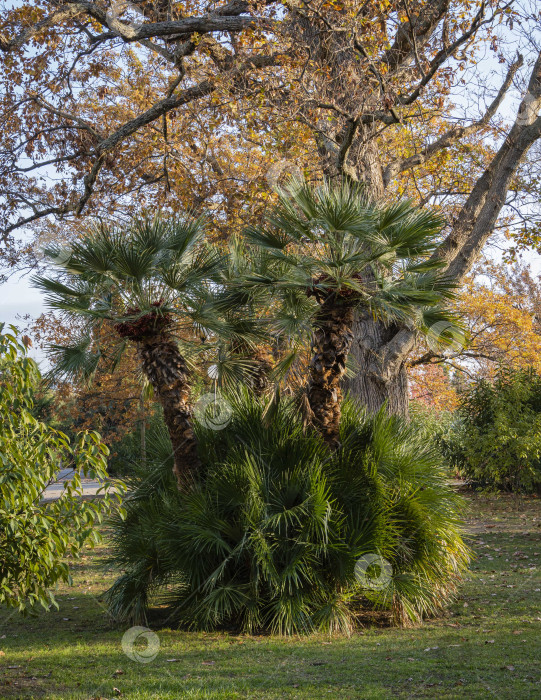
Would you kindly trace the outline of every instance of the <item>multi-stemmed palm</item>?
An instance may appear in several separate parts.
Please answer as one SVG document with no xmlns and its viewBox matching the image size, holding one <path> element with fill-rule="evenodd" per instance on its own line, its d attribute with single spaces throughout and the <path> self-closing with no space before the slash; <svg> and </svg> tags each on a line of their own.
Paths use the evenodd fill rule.
<svg viewBox="0 0 541 700">
<path fill-rule="evenodd" d="M 439 264 L 432 259 L 443 221 L 431 212 L 417 210 L 407 203 L 379 207 L 366 201 L 358 188 L 346 184 L 314 188 L 297 181 L 281 194 L 279 203 L 261 227 L 246 231 L 247 244 L 232 243 L 226 256 L 205 242 L 203 221 L 143 217 L 122 228 L 100 226 L 65 251 L 53 246 L 47 252 L 59 267 L 56 277 L 35 276 L 34 284 L 46 293 L 49 306 L 79 319 L 82 334 L 68 347 L 54 346 L 56 374 L 90 376 L 104 356 L 103 337 L 109 350 L 113 338 L 117 358 L 129 343 L 136 347 L 141 367 L 162 406 L 175 455 L 175 470 L 179 482 L 198 465 L 197 448 L 192 425 L 190 399 L 190 358 L 195 350 L 217 359 L 218 369 L 233 379 L 246 378 L 257 389 L 263 386 L 268 370 L 268 351 L 271 341 L 282 350 L 289 345 L 297 346 L 309 334 L 313 345 L 306 389 L 311 421 L 331 447 L 338 443 L 342 381 L 353 340 L 353 320 L 358 311 L 371 313 L 387 322 L 405 321 L 421 330 L 446 316 L 439 305 L 452 295 L 452 287 L 438 274 Z M 256 350 L 266 345 L 265 357 Z"/>
<path fill-rule="evenodd" d="M 280 195 L 279 203 L 262 225 L 246 231 L 247 240 L 259 250 L 260 270 L 246 275 L 241 284 L 259 293 L 263 289 L 267 290 L 269 304 L 279 302 L 282 312 L 276 316 L 275 327 L 290 323 L 299 328 L 301 319 L 306 320 L 306 300 L 312 301 L 309 312 L 312 334 L 312 350 L 307 381 L 307 396 L 312 422 L 330 446 L 337 446 L 340 420 L 341 382 L 346 372 L 346 362 L 353 343 L 353 327 L 356 312 L 367 312 L 387 322 L 404 321 L 422 331 L 439 319 L 450 317 L 442 309 L 441 303 L 453 296 L 453 287 L 439 273 L 440 264 L 432 257 L 443 225 L 442 219 L 431 211 L 415 209 L 408 201 L 386 206 L 372 204 L 363 197 L 362 190 L 346 183 L 311 188 L 305 182 L 291 182 Z"/>
<path fill-rule="evenodd" d="M 53 346 L 56 374 L 87 376 L 92 374 L 103 355 L 100 339 L 107 336 L 109 348 L 112 338 L 116 341 L 113 355 L 119 356 L 129 343 L 135 345 L 141 367 L 161 405 L 173 446 L 175 470 L 179 482 L 199 464 L 192 426 L 190 400 L 190 355 L 195 350 L 208 350 L 207 339 L 217 335 L 225 336 L 230 330 L 219 315 L 215 303 L 215 290 L 221 281 L 223 257 L 205 242 L 203 221 L 199 219 L 187 220 L 142 217 L 134 220 L 128 227 L 99 227 L 64 251 L 54 246 L 45 252 L 57 264 L 58 272 L 54 277 L 35 276 L 34 284 L 46 293 L 49 307 L 74 317 L 81 325 L 81 335 L 68 347 Z"/>
</svg>

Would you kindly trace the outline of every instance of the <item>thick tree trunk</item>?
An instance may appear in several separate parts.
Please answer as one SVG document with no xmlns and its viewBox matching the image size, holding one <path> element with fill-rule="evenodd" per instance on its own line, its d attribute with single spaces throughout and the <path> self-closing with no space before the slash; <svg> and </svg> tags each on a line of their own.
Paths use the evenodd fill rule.
<svg viewBox="0 0 541 700">
<path fill-rule="evenodd" d="M 385 405 L 389 414 L 407 415 L 409 402 L 408 381 L 406 367 L 407 354 L 399 356 L 389 353 L 389 347 L 399 330 L 396 325 L 386 326 L 381 322 L 369 317 L 355 319 L 354 328 L 354 340 L 351 351 L 357 370 L 355 376 L 344 381 L 344 387 L 358 403 L 372 413 L 376 412 Z"/>
<path fill-rule="evenodd" d="M 309 370 L 308 387 L 307 391 L 312 423 L 321 434 L 324 440 L 333 448 L 338 445 L 342 394 L 340 385 L 345 373 L 346 362 L 353 340 L 353 329 L 354 313 L 352 308 L 346 305 L 339 305 L 334 301 L 328 300 L 322 304 L 316 320 L 312 350 L 313 354 Z"/>
<path fill-rule="evenodd" d="M 164 419 L 172 442 L 174 461 L 174 472 L 180 488 L 189 476 L 196 471 L 200 464 L 197 452 L 197 447 L 192 425 L 192 414 L 189 402 L 189 371 L 186 363 L 173 340 L 165 336 L 145 338 L 138 343 L 138 351 L 143 370 L 154 390 L 155 394 L 163 409 Z"/>
<path fill-rule="evenodd" d="M 541 52 L 531 73 L 527 92 L 521 104 L 517 119 L 492 161 L 475 185 L 460 212 L 453 223 L 451 231 L 434 256 L 444 261 L 447 265 L 445 273 L 457 283 L 461 282 L 471 269 L 493 231 L 499 215 L 505 204 L 507 193 L 520 163 L 533 144 L 541 138 Z M 385 329 L 382 324 L 368 319 L 359 319 L 355 326 L 355 340 L 352 351 L 359 364 L 359 375 L 346 386 L 356 398 L 372 410 L 385 401 L 390 412 L 406 413 L 407 409 L 407 381 L 405 371 L 405 364 L 416 343 L 415 331 L 404 328 Z"/>
</svg>

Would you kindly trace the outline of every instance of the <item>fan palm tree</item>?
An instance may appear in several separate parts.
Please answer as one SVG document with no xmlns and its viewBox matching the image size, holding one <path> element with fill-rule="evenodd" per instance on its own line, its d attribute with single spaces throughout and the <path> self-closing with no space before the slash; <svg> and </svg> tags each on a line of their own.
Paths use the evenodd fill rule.
<svg viewBox="0 0 541 700">
<path fill-rule="evenodd" d="M 51 346 L 50 351 L 53 356 L 56 376 L 91 378 L 103 354 L 100 337 L 115 338 L 114 361 L 131 344 L 136 347 L 141 368 L 161 405 L 174 451 L 174 470 L 180 485 L 186 475 L 198 468 L 197 448 L 192 427 L 189 395 L 191 386 L 190 357 L 194 350 L 208 350 L 207 339 L 228 332 L 214 304 L 214 293 L 224 258 L 204 241 L 204 223 L 202 219 L 170 219 L 142 217 L 133 220 L 127 228 L 100 225 L 65 251 L 54 245 L 44 252 L 57 264 L 58 272 L 54 277 L 34 276 L 33 284 L 45 292 L 47 305 L 81 321 L 81 335 L 69 346 Z"/>
<path fill-rule="evenodd" d="M 279 202 L 262 227 L 252 227 L 246 231 L 247 241 L 261 251 L 265 260 L 260 271 L 247 275 L 242 284 L 254 290 L 266 289 L 270 298 L 280 298 L 282 311 L 276 320 L 279 328 L 292 323 L 299 329 L 308 298 L 311 302 L 310 317 L 312 345 L 306 392 L 311 421 L 330 446 L 337 446 L 340 418 L 341 382 L 346 372 L 346 363 L 353 341 L 353 326 L 356 312 L 365 312 L 390 323 L 401 319 L 423 331 L 439 320 L 453 318 L 441 305 L 453 296 L 453 286 L 441 276 L 439 262 L 432 258 L 443 224 L 442 218 L 429 210 L 419 210 L 406 201 L 384 206 L 371 203 L 364 197 L 361 187 L 344 182 L 338 185 L 326 183 L 314 188 L 299 180 L 291 182 L 279 195 Z"/>
<path fill-rule="evenodd" d="M 238 332 L 220 341 L 217 345 L 216 367 L 219 385 L 229 390 L 241 384 L 260 397 L 269 392 L 274 386 L 274 370 L 278 354 L 271 321 L 273 317 L 272 310 L 267 305 L 267 296 L 264 289 L 248 289 L 237 283 L 255 270 L 261 271 L 264 261 L 258 249 L 248 246 L 241 237 L 232 236 L 228 243 L 226 263 L 223 267 L 221 281 L 221 293 L 217 297 L 216 302 L 232 327 L 236 328 Z M 234 373 L 231 363 L 233 359 Z"/>
</svg>

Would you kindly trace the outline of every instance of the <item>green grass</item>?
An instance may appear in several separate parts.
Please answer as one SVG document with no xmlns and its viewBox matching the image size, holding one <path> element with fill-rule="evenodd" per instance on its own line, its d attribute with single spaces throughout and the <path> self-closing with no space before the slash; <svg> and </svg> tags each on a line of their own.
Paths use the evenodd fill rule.
<svg viewBox="0 0 541 700">
<path fill-rule="evenodd" d="M 156 628 L 160 646 L 157 657 L 149 663 L 132 662 L 123 652 L 121 641 L 126 628 L 113 625 L 108 618 L 99 597 L 115 577 L 113 572 L 102 569 L 107 547 L 91 551 L 73 567 L 74 585 L 58 589 L 59 610 L 28 619 L 0 610 L 0 698 L 61 698 L 65 700 L 118 697 L 136 699 L 212 698 L 219 700 L 238 698 L 365 698 L 541 698 L 541 500 L 532 498 L 470 496 L 472 545 L 478 556 L 457 600 L 444 619 L 428 622 L 416 629 L 364 628 L 349 639 L 317 637 L 289 639 L 198 633 Z"/>
</svg>

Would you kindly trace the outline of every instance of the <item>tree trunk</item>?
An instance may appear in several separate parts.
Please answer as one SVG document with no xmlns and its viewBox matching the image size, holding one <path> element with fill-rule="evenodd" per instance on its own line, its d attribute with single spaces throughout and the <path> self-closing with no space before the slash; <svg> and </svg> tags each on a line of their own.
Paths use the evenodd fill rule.
<svg viewBox="0 0 541 700">
<path fill-rule="evenodd" d="M 389 347 L 399 330 L 395 324 L 386 326 L 381 322 L 369 317 L 356 318 L 354 325 L 354 340 L 351 351 L 357 370 L 355 377 L 344 380 L 344 387 L 355 399 L 358 403 L 373 414 L 385 405 L 388 413 L 406 416 L 408 412 L 409 399 L 408 382 L 406 367 L 407 354 L 398 356 L 389 352 Z"/>
<path fill-rule="evenodd" d="M 143 370 L 154 390 L 155 394 L 163 409 L 164 419 L 172 442 L 174 462 L 173 470 L 178 482 L 179 488 L 184 485 L 188 476 L 196 471 L 200 464 L 197 452 L 197 447 L 192 425 L 192 414 L 189 402 L 189 372 L 186 362 L 180 353 L 176 344 L 171 338 L 160 336 L 156 338 L 145 338 L 138 343 L 138 351 Z"/>
<path fill-rule="evenodd" d="M 143 392 L 141 392 L 140 401 L 140 437 L 141 457 L 141 461 L 143 468 L 146 468 L 146 416 L 144 399 Z"/>
<path fill-rule="evenodd" d="M 336 300 L 327 300 L 322 304 L 316 319 L 312 350 L 313 354 L 309 369 L 308 388 L 308 401 L 311 411 L 311 421 L 326 442 L 333 448 L 338 446 L 342 394 L 340 384 L 345 373 L 346 361 L 353 342 L 353 331 L 354 311 L 349 305 L 337 305 Z"/>
<path fill-rule="evenodd" d="M 258 348 L 254 354 L 254 359 L 256 363 L 247 381 L 249 386 L 256 396 L 261 397 L 269 390 L 271 383 L 271 375 L 273 368 L 273 357 L 271 352 L 262 348 Z"/>
</svg>

